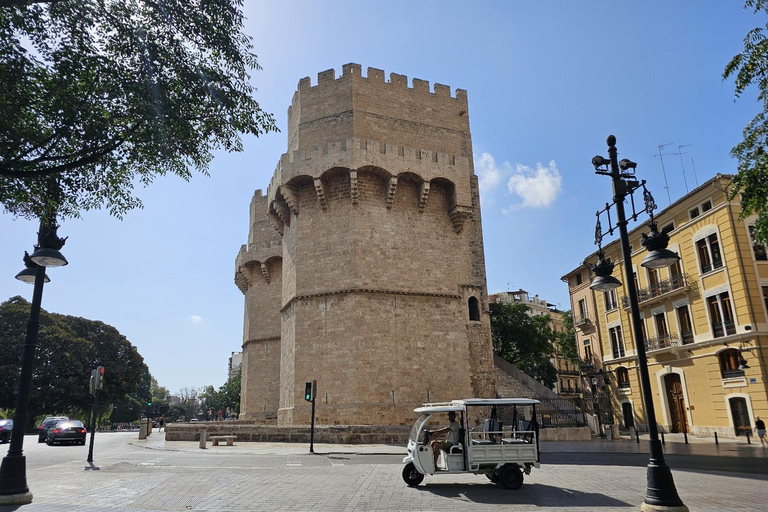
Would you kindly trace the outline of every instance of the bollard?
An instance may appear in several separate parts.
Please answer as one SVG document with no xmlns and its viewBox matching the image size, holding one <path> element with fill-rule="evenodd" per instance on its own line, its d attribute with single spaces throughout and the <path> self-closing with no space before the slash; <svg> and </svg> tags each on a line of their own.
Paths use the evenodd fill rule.
<svg viewBox="0 0 768 512">
<path fill-rule="evenodd" d="M 633 429 L 635 430 L 636 443 L 639 444 L 640 444 L 640 439 L 639 434 L 637 430 L 637 428 Z"/>
<path fill-rule="evenodd" d="M 719 445 L 718 436 L 717 432 L 714 432 L 714 437 L 716 446 L 717 445 Z"/>
<path fill-rule="evenodd" d="M 750 431 L 748 430 L 747 429 L 746 434 L 747 444 L 751 444 L 750 435 Z"/>
<path fill-rule="evenodd" d="M 199 448 L 204 449 L 206 449 L 207 435 L 207 430 L 205 429 L 201 429 L 200 433 L 200 437 Z"/>
<path fill-rule="evenodd" d="M 665 442 L 664 432 L 662 430 L 661 435 L 662 446 L 663 445 L 667 444 Z"/>
<path fill-rule="evenodd" d="M 686 432 L 685 430 L 684 435 L 685 444 L 688 444 L 688 440 L 687 431 Z"/>
</svg>

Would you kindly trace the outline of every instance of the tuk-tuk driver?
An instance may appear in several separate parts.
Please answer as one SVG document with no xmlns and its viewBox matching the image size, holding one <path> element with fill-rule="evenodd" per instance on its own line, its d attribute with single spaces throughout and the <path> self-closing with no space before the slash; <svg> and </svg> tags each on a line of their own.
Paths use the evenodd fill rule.
<svg viewBox="0 0 768 512">
<path fill-rule="evenodd" d="M 440 450 L 448 451 L 451 447 L 459 442 L 460 425 L 456 420 L 456 412 L 450 411 L 448 413 L 449 425 L 445 427 L 430 432 L 430 434 L 438 434 L 447 433 L 447 437 L 445 441 L 435 440 L 429 441 L 433 451 L 435 469 L 437 466 L 437 461 L 439 457 Z"/>
</svg>

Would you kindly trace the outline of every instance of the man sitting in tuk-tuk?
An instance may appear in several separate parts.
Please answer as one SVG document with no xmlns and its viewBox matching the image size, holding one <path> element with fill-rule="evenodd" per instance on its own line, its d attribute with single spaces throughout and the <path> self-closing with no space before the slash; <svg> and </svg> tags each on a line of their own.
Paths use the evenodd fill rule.
<svg viewBox="0 0 768 512">
<path fill-rule="evenodd" d="M 439 456 L 441 450 L 449 451 L 451 447 L 459 442 L 460 432 L 460 425 L 456 420 L 456 413 L 453 411 L 448 412 L 449 425 L 440 429 L 432 431 L 428 431 L 430 435 L 447 433 L 447 437 L 445 441 L 433 440 L 430 443 L 433 451 L 434 463 L 434 467 L 437 468 L 437 463 Z"/>
</svg>

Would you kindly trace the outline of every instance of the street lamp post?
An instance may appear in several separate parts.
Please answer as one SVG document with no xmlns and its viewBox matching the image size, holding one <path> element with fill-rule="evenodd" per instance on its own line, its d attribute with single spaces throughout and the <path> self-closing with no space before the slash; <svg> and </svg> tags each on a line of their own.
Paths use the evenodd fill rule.
<svg viewBox="0 0 768 512">
<path fill-rule="evenodd" d="M 28 283 L 34 283 L 33 297 L 23 354 L 18 394 L 14 418 L 14 428 L 12 432 L 9 449 L 0 466 L 0 505 L 17 505 L 29 503 L 33 500 L 26 481 L 26 462 L 23 451 L 24 428 L 26 423 L 29 397 L 32 384 L 32 373 L 38 335 L 43 285 L 49 280 L 45 272 L 46 267 L 52 267 L 66 265 L 67 261 L 59 251 L 66 241 L 57 236 L 57 227 L 55 218 L 47 222 L 41 220 L 38 242 L 32 255 L 25 254 L 24 262 L 27 268 L 19 273 L 15 278 Z"/>
<path fill-rule="evenodd" d="M 646 352 L 634 279 L 624 203 L 628 195 L 641 186 L 634 178 L 635 163 L 625 159 L 617 162 L 616 136 L 610 135 L 607 140 L 609 156 L 608 160 L 599 156 L 595 157 L 592 162 L 598 174 L 610 176 L 612 180 L 617 219 L 616 224 L 619 231 L 629 304 L 638 362 L 638 369 L 649 434 L 650 459 L 647 468 L 647 488 L 645 500 L 641 507 L 642 511 L 664 511 L 687 512 L 688 508 L 683 503 L 677 493 L 671 471 L 665 462 L 661 443 L 659 439 L 652 392 L 648 370 Z M 649 249 L 649 256 L 640 265 L 651 268 L 664 268 L 680 258 L 665 249 L 668 236 L 658 233 L 652 220 L 650 237 L 644 237 L 644 245 Z M 651 215 L 655 205 L 651 199 L 647 209 Z M 597 237 L 601 237 L 598 218 Z M 637 217 L 633 202 L 633 220 Z M 651 194 L 647 194 L 646 202 Z M 609 226 L 611 233 L 613 228 Z"/>
</svg>

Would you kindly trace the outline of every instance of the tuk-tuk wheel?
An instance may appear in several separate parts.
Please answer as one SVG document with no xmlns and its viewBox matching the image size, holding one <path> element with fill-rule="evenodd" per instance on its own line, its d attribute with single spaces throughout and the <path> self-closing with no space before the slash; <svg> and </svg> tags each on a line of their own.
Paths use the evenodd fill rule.
<svg viewBox="0 0 768 512">
<path fill-rule="evenodd" d="M 511 490 L 517 490 L 522 486 L 524 478 L 520 468 L 515 464 L 507 464 L 501 468 L 499 476 L 499 483 L 505 488 Z"/>
<path fill-rule="evenodd" d="M 499 479 L 499 473 L 495 471 L 491 471 L 493 472 L 486 473 L 485 475 L 491 482 L 495 484 L 498 483 Z"/>
<path fill-rule="evenodd" d="M 414 487 L 419 485 L 424 479 L 424 475 L 418 472 L 413 463 L 411 462 L 406 465 L 402 471 L 402 475 L 403 479 L 408 486 Z"/>
</svg>

